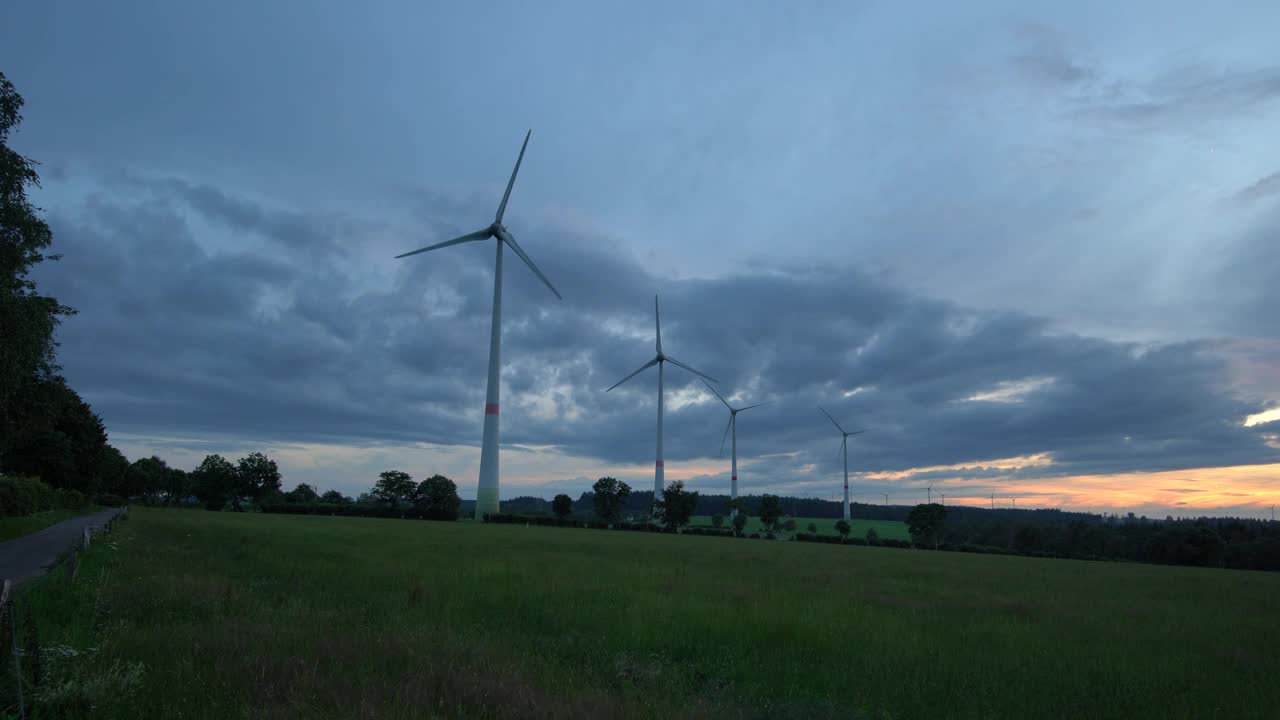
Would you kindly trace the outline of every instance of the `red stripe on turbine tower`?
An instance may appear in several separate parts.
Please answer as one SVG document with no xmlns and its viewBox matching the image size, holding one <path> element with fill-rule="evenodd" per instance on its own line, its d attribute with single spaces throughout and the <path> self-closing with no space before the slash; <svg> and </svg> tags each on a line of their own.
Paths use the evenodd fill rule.
<svg viewBox="0 0 1280 720">
<path fill-rule="evenodd" d="M 736 475 L 733 475 L 732 478 L 733 481 L 736 481 L 738 479 Z"/>
<path fill-rule="evenodd" d="M 499 403 L 487 403 L 485 407 L 485 415 L 499 415 Z"/>
<path fill-rule="evenodd" d="M 656 462 L 656 466 L 660 467 L 664 467 L 664 461 L 662 460 L 657 460 Z"/>
</svg>

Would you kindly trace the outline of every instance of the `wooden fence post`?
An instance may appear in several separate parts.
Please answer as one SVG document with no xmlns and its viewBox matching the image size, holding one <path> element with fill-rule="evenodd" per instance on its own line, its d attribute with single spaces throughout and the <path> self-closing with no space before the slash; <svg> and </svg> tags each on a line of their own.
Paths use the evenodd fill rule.
<svg viewBox="0 0 1280 720">
<path fill-rule="evenodd" d="M 82 549 L 86 551 L 89 549 L 91 540 L 91 533 L 90 529 L 87 525 L 83 530 Z"/>
</svg>

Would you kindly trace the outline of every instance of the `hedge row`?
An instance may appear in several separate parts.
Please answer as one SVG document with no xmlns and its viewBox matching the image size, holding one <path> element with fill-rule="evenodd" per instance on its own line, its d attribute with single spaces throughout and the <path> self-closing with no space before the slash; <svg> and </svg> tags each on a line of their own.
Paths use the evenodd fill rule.
<svg viewBox="0 0 1280 720">
<path fill-rule="evenodd" d="M 0 516 L 23 516 L 55 509 L 79 510 L 90 504 L 89 498 L 79 491 L 68 489 L 55 489 L 36 478 L 19 476 L 0 476 Z"/>
<path fill-rule="evenodd" d="M 350 503 L 329 503 L 325 502 L 305 503 L 270 502 L 260 505 L 261 512 L 267 513 L 305 515 L 322 515 L 352 517 L 365 517 L 453 521 L 458 519 L 457 514 L 434 511 L 422 511 L 415 508 L 394 508 L 382 505 L 377 505 Z"/>
</svg>

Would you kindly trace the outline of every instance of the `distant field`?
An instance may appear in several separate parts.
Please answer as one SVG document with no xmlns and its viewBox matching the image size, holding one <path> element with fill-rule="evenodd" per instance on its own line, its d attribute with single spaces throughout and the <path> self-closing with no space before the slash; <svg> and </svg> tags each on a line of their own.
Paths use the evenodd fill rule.
<svg viewBox="0 0 1280 720">
<path fill-rule="evenodd" d="M 874 528 L 880 538 L 909 540 L 910 536 L 905 523 L 896 521 L 868 520 L 852 519 L 850 523 L 851 528 L 850 537 L 864 538 L 867 530 Z M 808 532 L 807 528 L 810 523 L 816 525 L 819 534 L 838 535 L 835 525 L 839 518 L 795 518 L 798 532 Z M 755 516 L 749 518 L 745 531 L 748 533 L 764 531 L 763 523 Z M 702 526 L 712 526 L 712 516 L 693 516 L 691 524 Z M 724 527 L 730 527 L 727 515 Z"/>
<path fill-rule="evenodd" d="M 716 717 L 730 718 L 1275 718 L 1280 701 L 1280 574 L 565 528 L 138 509 L 113 537 L 94 544 L 73 586 L 61 572 L 39 581 L 19 597 L 35 606 L 43 644 L 63 643 L 83 653 L 45 669 L 54 676 L 78 671 L 100 718 Z M 88 699 L 80 708 L 47 705 L 35 718 L 87 715 Z"/>
</svg>

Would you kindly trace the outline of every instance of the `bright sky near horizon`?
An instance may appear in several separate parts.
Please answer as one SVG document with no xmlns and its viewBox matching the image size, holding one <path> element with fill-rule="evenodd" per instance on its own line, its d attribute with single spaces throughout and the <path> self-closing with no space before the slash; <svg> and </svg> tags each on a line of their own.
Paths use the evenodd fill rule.
<svg viewBox="0 0 1280 720">
<path fill-rule="evenodd" d="M 534 130 L 506 223 L 566 298 L 558 303 L 514 257 L 507 262 L 503 378 L 503 496 L 583 491 L 601 474 L 652 487 L 655 377 L 602 391 L 652 356 L 652 295 L 662 294 L 664 350 L 720 379 L 722 392 L 743 402 L 778 401 L 739 420 L 742 491 L 840 497 L 839 437 L 814 406 L 871 431 L 850 442 L 856 500 L 922 500 L 929 483 L 956 503 L 989 504 L 991 494 L 1023 504 L 1164 514 L 1230 513 L 1265 517 L 1280 499 L 1280 150 L 1273 137 L 1280 115 L 1280 4 L 1160 2 L 1055 4 L 870 2 L 756 3 L 221 3 L 206 7 L 138 0 L 103 5 L 55 0 L 11 6 L 0 34 L 0 68 L 28 101 L 13 146 L 43 164 L 37 196 L 65 259 L 40 269 L 40 285 L 81 311 L 59 331 L 68 380 L 102 414 L 113 442 L 132 458 L 153 453 L 190 469 L 207 453 L 270 452 L 293 482 L 359 493 L 387 468 L 454 477 L 464 497 L 475 497 L 492 283 L 492 247 L 472 244 L 396 261 L 392 256 L 478 228 L 491 218 L 526 128 Z M 666 474 L 707 492 L 728 492 L 728 460 L 717 455 L 727 414 L 687 372 L 668 369 Z"/>
</svg>

